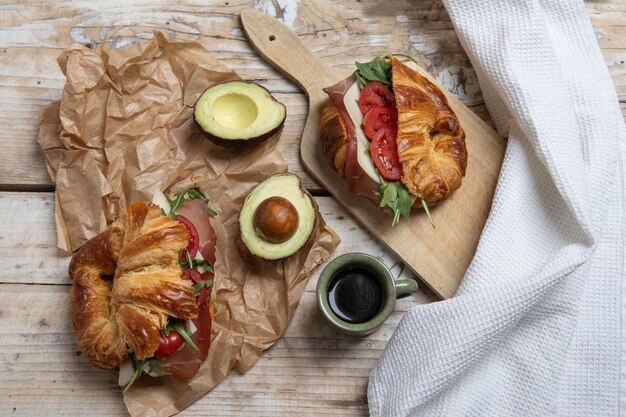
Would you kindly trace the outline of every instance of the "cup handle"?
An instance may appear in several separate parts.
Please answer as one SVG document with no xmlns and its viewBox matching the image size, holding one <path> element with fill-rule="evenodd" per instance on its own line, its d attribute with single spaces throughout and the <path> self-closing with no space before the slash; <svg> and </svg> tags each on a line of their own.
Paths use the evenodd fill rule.
<svg viewBox="0 0 626 417">
<path fill-rule="evenodd" d="M 398 299 L 399 298 L 405 296 L 411 293 L 417 292 L 419 289 L 418 282 L 413 279 L 399 279 L 395 281 L 396 293 Z"/>
</svg>

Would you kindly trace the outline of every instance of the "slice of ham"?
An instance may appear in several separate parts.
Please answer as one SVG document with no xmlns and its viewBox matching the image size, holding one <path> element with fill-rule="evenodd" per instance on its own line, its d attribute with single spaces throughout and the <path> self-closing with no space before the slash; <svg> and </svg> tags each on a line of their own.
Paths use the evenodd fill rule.
<svg viewBox="0 0 626 417">
<path fill-rule="evenodd" d="M 186 201 L 180 205 L 176 211 L 176 214 L 184 216 L 193 223 L 197 230 L 199 238 L 199 250 L 203 258 L 214 264 L 215 260 L 215 248 L 216 238 L 215 233 L 209 222 L 210 218 L 208 214 L 206 202 L 198 199 L 194 200 Z"/>
<path fill-rule="evenodd" d="M 330 87 L 324 89 L 333 104 L 337 109 L 346 127 L 348 135 L 345 162 L 345 174 L 348 187 L 352 193 L 362 196 L 375 203 L 379 203 L 380 199 L 374 193 L 380 185 L 370 177 L 362 168 L 358 162 L 357 155 L 357 141 L 354 123 L 349 115 L 344 103 L 344 96 L 357 79 L 352 75 Z"/>
<path fill-rule="evenodd" d="M 202 287 L 197 300 L 199 311 L 198 316 L 192 320 L 197 330 L 192 336 L 192 340 L 201 351 L 196 352 L 187 343 L 182 349 L 163 359 L 159 364 L 160 368 L 167 373 L 182 379 L 191 379 L 207 357 L 211 339 L 211 326 L 212 318 L 210 312 L 210 303 L 211 287 Z M 213 266 L 215 259 L 216 234 L 210 224 L 206 203 L 201 200 L 186 201 L 176 210 L 176 214 L 184 216 L 196 227 L 199 238 L 199 250 L 203 258 L 210 261 Z M 202 280 L 213 279 L 213 273 L 205 272 L 202 276 Z M 198 279 L 194 279 L 190 273 L 184 278 L 193 280 L 195 284 Z"/>
<path fill-rule="evenodd" d="M 193 377 L 208 355 L 208 351 L 210 346 L 211 330 L 211 319 L 209 305 L 210 295 L 212 287 L 203 287 L 198 298 L 199 314 L 197 318 L 192 320 L 197 330 L 191 337 L 194 342 L 200 350 L 198 353 L 187 344 L 183 348 L 160 361 L 159 365 L 162 370 L 169 374 L 182 379 L 189 379 Z"/>
</svg>

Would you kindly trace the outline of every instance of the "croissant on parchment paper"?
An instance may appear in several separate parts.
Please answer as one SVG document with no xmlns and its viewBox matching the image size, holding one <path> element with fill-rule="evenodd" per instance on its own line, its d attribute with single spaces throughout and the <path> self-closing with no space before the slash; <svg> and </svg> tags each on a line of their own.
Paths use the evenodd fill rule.
<svg viewBox="0 0 626 417">
<path fill-rule="evenodd" d="M 69 273 L 73 280 L 70 296 L 70 313 L 77 345 L 93 365 L 108 370 L 116 370 L 126 359 L 130 351 L 139 360 L 151 357 L 159 346 L 160 331 L 165 327 L 168 316 L 183 319 L 194 319 L 198 314 L 198 306 L 191 281 L 181 279 L 182 268 L 179 264 L 180 252 L 188 245 L 189 234 L 182 224 L 161 213 L 161 209 L 154 204 L 132 203 L 124 217 L 116 221 L 104 231 L 83 245 L 74 255 L 69 267 Z"/>
</svg>

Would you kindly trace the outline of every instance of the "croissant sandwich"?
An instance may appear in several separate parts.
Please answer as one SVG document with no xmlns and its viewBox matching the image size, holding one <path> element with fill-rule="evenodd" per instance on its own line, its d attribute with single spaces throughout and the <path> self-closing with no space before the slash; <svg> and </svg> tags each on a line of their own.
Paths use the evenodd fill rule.
<svg viewBox="0 0 626 417">
<path fill-rule="evenodd" d="M 73 256 L 69 266 L 69 274 L 74 282 L 70 291 L 70 314 L 77 345 L 92 365 L 109 371 L 119 371 L 119 381 L 125 393 L 144 372 L 154 377 L 171 375 L 184 379 L 192 378 L 208 355 L 213 314 L 212 295 L 216 237 L 208 219 L 216 213 L 207 207 L 207 197 L 200 189 L 192 188 L 177 194 L 172 200 L 157 191 L 151 204 L 137 202 L 130 205 L 125 215 L 82 246 Z"/>
<path fill-rule="evenodd" d="M 347 185 L 352 192 L 390 209 L 393 216 L 392 225 L 397 224 L 401 214 L 407 218 L 412 206 L 423 207 L 430 217 L 429 208 L 449 197 L 460 186 L 466 170 L 467 154 L 465 143 L 465 133 L 442 91 L 430 81 L 392 56 L 387 56 L 364 64 L 356 63 L 357 69 L 352 76 L 324 90 L 331 98 L 322 111 L 320 138 L 325 155 L 333 169 L 346 179 Z"/>
</svg>

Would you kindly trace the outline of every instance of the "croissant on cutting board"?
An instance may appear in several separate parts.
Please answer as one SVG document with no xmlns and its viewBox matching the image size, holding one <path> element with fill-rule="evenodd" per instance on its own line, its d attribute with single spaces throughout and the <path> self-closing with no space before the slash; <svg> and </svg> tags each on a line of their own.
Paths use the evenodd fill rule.
<svg viewBox="0 0 626 417">
<path fill-rule="evenodd" d="M 366 64 L 357 63 L 357 70 L 354 75 L 324 90 L 331 97 L 321 114 L 320 139 L 324 153 L 331 167 L 345 178 L 349 189 L 356 194 L 392 209 L 395 225 L 400 213 L 407 216 L 412 205 L 428 208 L 437 205 L 460 187 L 467 168 L 467 152 L 464 132 L 444 93 L 433 83 L 392 56 L 378 58 Z M 395 188 L 390 192 L 386 190 L 391 187 Z"/>
<path fill-rule="evenodd" d="M 190 363 L 200 357 L 204 362 L 210 340 L 211 319 L 209 301 L 213 280 L 211 263 L 214 259 L 215 237 L 208 221 L 207 203 L 195 198 L 203 194 L 195 188 L 182 193 L 184 198 L 176 199 L 180 214 L 176 214 L 165 198 L 167 210 L 156 204 L 132 203 L 124 216 L 82 246 L 73 256 L 69 266 L 69 274 L 73 281 L 70 293 L 70 315 L 77 345 L 92 365 L 107 370 L 114 371 L 124 367 L 130 359 L 134 372 L 141 375 L 143 365 L 148 362 L 158 377 L 165 373 L 184 378 L 190 378 L 200 366 L 180 366 L 185 361 L 178 357 L 174 367 L 172 357 L 186 355 Z M 198 243 L 208 243 L 200 248 L 206 256 L 198 255 Z"/>
</svg>

